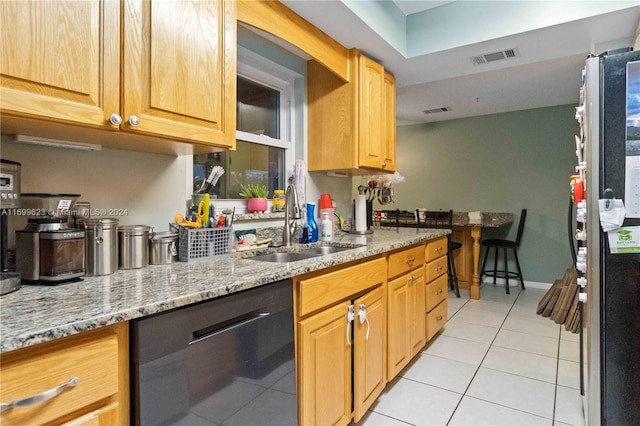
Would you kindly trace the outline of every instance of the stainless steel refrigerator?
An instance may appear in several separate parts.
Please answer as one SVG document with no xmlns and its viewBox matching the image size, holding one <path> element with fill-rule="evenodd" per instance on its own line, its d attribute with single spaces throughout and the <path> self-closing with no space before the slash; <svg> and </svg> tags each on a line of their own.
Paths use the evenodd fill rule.
<svg viewBox="0 0 640 426">
<path fill-rule="evenodd" d="M 586 199 L 581 213 L 578 209 L 577 231 L 582 249 L 578 255 L 579 281 L 583 313 L 581 368 L 583 399 L 587 425 L 640 425 L 640 256 L 638 236 L 640 220 L 637 207 L 640 203 L 640 84 L 640 51 L 635 52 L 623 49 L 587 59 L 583 76 L 582 103 L 576 115 L 581 123 L 581 144 L 577 143 L 578 157 L 584 155 L 579 170 L 584 180 Z M 601 223 L 602 218 L 613 213 L 609 210 L 616 205 L 616 200 L 623 200 L 626 210 L 622 228 L 604 233 Z"/>
</svg>

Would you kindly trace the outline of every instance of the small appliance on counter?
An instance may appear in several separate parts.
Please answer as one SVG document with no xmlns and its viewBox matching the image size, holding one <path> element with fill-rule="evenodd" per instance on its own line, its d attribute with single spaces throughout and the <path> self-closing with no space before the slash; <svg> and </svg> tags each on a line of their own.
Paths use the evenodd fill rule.
<svg viewBox="0 0 640 426">
<path fill-rule="evenodd" d="M 10 160 L 1 159 L 0 176 L 0 208 L 3 210 L 0 216 L 1 240 L 1 267 L 0 296 L 19 289 L 21 285 L 21 278 L 19 274 L 10 270 L 9 264 L 8 235 L 8 217 L 11 212 L 4 211 L 7 209 L 15 209 L 20 208 L 21 197 L 20 196 L 20 176 L 21 164 Z"/>
<path fill-rule="evenodd" d="M 29 220 L 26 229 L 16 231 L 16 268 L 25 282 L 39 282 L 45 284 L 53 284 L 78 279 L 85 275 L 85 251 L 84 247 L 85 231 L 68 227 L 64 218 L 38 218 Z"/>
</svg>

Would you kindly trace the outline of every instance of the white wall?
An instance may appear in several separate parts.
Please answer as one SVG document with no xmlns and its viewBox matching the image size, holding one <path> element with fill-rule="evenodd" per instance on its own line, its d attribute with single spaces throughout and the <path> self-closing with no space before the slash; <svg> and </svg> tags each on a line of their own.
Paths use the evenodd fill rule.
<svg viewBox="0 0 640 426">
<path fill-rule="evenodd" d="M 69 149 L 27 145 L 11 142 L 3 134 L 1 148 L 1 158 L 21 162 L 21 193 L 73 193 L 82 194 L 79 200 L 90 202 L 92 209 L 126 209 L 128 214 L 117 217 L 123 225 L 145 224 L 152 226 L 157 230 L 168 230 L 168 223 L 173 221 L 175 213 L 184 211 L 190 194 L 186 177 L 192 173 L 189 166 L 191 158 L 117 150 L 83 151 Z M 22 225 L 18 219 L 11 217 L 9 224 L 11 229 Z"/>
</svg>

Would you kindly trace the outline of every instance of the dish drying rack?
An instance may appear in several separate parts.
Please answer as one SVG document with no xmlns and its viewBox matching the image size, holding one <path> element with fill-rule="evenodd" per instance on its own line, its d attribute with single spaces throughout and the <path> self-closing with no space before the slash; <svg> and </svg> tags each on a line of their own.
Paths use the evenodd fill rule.
<svg viewBox="0 0 640 426">
<path fill-rule="evenodd" d="M 192 260 L 209 258 L 226 254 L 230 254 L 232 250 L 232 227 L 212 228 L 189 228 L 170 223 L 170 229 L 179 234 L 178 255 L 179 261 L 187 262 Z"/>
</svg>

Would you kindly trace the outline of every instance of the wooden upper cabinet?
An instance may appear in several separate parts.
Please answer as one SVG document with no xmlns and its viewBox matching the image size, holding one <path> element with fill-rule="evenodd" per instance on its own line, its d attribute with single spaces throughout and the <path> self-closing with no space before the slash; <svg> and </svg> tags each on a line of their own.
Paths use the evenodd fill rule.
<svg viewBox="0 0 640 426">
<path fill-rule="evenodd" d="M 2 114 L 12 114 L 94 126 L 105 126 L 111 113 L 119 113 L 120 87 L 120 2 L 116 1 L 37 1 L 3 2 L 0 17 L 2 45 L 0 52 L 0 110 Z"/>
<path fill-rule="evenodd" d="M 396 171 L 396 86 L 395 77 L 386 70 L 384 76 L 385 96 L 384 100 L 385 114 L 384 120 L 385 128 L 383 146 L 384 150 L 383 161 L 386 165 L 385 170 L 390 171 Z"/>
<path fill-rule="evenodd" d="M 315 60 L 309 61 L 308 66 L 309 136 L 309 171 L 338 171 L 353 174 L 367 174 L 373 171 L 395 171 L 395 80 L 391 74 L 385 71 L 383 66 L 368 58 L 356 49 L 351 49 L 349 53 L 350 68 L 349 82 L 344 82 Z"/>
<path fill-rule="evenodd" d="M 226 148 L 235 148 L 236 100 L 236 2 L 219 0 L 188 0 L 180 1 L 138 0 L 110 1 L 89 0 L 85 1 L 24 1 L 3 3 L 1 18 L 2 35 L 1 66 L 1 113 L 17 119 L 34 118 L 62 124 L 77 124 L 103 130 L 120 130 L 138 135 L 147 135 Z M 68 129 L 69 135 L 77 136 L 79 132 L 73 126 Z"/>
<path fill-rule="evenodd" d="M 122 96 L 124 129 L 133 131 L 231 147 L 235 148 L 236 74 L 236 21 L 234 1 L 155 1 L 127 0 L 125 4 L 123 34 L 123 91 Z"/>
</svg>

